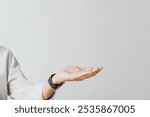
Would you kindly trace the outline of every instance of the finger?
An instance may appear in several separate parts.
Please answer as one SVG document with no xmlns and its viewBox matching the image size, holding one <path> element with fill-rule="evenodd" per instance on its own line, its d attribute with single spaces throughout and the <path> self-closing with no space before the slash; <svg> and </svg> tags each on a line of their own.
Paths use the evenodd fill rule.
<svg viewBox="0 0 150 117">
<path fill-rule="evenodd" d="M 90 72 L 86 75 L 84 76 L 87 78 L 93 77 L 94 76 L 100 72 L 103 68 L 102 67 L 98 67 L 94 69 L 93 69 L 91 73 Z"/>
<path fill-rule="evenodd" d="M 93 71 L 91 77 L 95 76 L 96 75 L 101 71 L 102 71 L 103 68 L 102 67 L 98 67 L 94 70 Z"/>
<path fill-rule="evenodd" d="M 76 68 L 80 68 L 77 66 L 67 66 L 69 67 L 65 67 L 64 70 L 68 70 Z"/>
<path fill-rule="evenodd" d="M 63 70 L 70 73 L 73 73 L 78 72 L 82 70 L 80 67 L 76 66 L 69 66 L 71 67 L 67 67 Z"/>
<path fill-rule="evenodd" d="M 82 73 L 84 74 L 79 74 L 77 78 L 76 77 L 76 81 L 79 81 L 89 78 L 89 76 L 92 74 L 90 73 Z"/>
<path fill-rule="evenodd" d="M 89 71 L 89 70 L 93 70 L 93 67 L 83 67 L 82 70 Z"/>
<path fill-rule="evenodd" d="M 79 81 L 85 79 L 86 79 L 93 76 L 94 74 L 91 70 L 89 71 L 81 71 L 78 75 L 77 80 Z"/>
<path fill-rule="evenodd" d="M 104 67 L 97 67 L 93 69 L 92 72 L 97 72 L 97 73 L 101 71 L 103 68 Z"/>
</svg>

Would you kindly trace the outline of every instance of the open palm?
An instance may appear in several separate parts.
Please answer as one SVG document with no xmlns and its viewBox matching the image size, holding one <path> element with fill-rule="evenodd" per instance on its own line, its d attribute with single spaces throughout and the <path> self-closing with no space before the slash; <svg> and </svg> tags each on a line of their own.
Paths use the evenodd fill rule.
<svg viewBox="0 0 150 117">
<path fill-rule="evenodd" d="M 53 81 L 55 84 L 59 84 L 64 82 L 67 81 L 80 81 L 94 76 L 102 70 L 102 66 L 101 68 L 97 67 L 96 68 L 90 67 L 82 67 L 74 66 L 70 66 L 65 68 L 63 68 L 65 69 L 61 72 L 56 73 L 56 74 L 53 79 Z"/>
</svg>

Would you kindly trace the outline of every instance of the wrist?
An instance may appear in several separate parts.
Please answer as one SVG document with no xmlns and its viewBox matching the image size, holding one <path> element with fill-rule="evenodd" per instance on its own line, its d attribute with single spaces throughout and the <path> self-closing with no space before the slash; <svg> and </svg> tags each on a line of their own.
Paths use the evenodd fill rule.
<svg viewBox="0 0 150 117">
<path fill-rule="evenodd" d="M 52 81 L 54 84 L 60 84 L 55 77 L 56 76 L 53 76 Z"/>
<path fill-rule="evenodd" d="M 58 74 L 56 72 L 52 79 L 52 82 L 55 84 L 59 84 L 63 83 L 59 78 Z"/>
</svg>

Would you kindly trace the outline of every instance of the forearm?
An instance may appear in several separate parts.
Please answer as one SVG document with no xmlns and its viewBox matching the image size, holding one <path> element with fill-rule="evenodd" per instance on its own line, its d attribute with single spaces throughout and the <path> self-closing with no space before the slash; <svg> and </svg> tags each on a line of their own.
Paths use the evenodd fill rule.
<svg viewBox="0 0 150 117">
<path fill-rule="evenodd" d="M 43 86 L 42 92 L 44 100 L 45 99 L 46 100 L 50 98 L 55 92 L 56 90 L 51 87 L 48 83 L 49 82 L 45 82 Z"/>
<path fill-rule="evenodd" d="M 58 74 L 58 80 L 57 77 L 57 72 L 56 74 L 52 74 L 47 82 L 44 83 L 42 91 L 43 97 L 45 100 L 50 99 L 52 95 L 56 92 L 56 89 L 62 85 L 62 83 L 59 79 L 60 77 Z M 58 83 L 59 82 L 61 83 Z"/>
</svg>

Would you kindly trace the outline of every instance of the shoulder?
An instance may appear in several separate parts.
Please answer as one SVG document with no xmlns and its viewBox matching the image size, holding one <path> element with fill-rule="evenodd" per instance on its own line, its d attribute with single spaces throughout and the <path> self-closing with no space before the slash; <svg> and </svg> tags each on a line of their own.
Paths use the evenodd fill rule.
<svg viewBox="0 0 150 117">
<path fill-rule="evenodd" d="M 6 47 L 2 46 L 0 46 L 0 55 L 7 54 L 11 54 L 12 53 L 10 49 Z"/>
<path fill-rule="evenodd" d="M 5 51 L 9 49 L 5 47 L 0 45 L 0 50 L 3 51 L 1 50 Z"/>
</svg>

